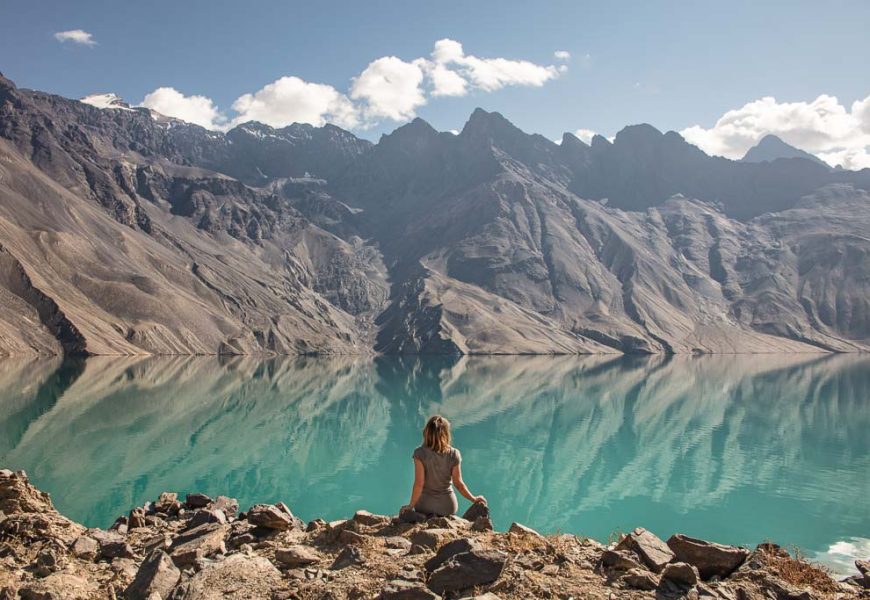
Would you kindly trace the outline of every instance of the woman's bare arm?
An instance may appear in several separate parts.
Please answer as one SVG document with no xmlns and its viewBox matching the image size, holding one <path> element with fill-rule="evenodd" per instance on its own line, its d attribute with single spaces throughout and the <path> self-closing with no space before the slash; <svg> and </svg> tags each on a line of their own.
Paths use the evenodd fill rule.
<svg viewBox="0 0 870 600">
<path fill-rule="evenodd" d="M 487 500 L 482 496 L 474 496 L 469 490 L 462 477 L 461 468 L 461 464 L 456 464 L 452 470 L 452 483 L 461 494 L 463 496 L 470 501 L 474 503 L 481 502 L 485 504 Z"/>
<path fill-rule="evenodd" d="M 415 458 L 414 460 L 415 470 L 415 477 L 409 504 L 402 508 L 409 508 L 413 509 L 422 493 L 425 480 L 425 472 L 424 467 L 421 461 Z"/>
</svg>

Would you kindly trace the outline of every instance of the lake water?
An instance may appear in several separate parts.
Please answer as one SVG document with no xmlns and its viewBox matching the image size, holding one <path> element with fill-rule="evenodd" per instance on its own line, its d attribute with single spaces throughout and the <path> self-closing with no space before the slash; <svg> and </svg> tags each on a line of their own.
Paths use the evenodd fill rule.
<svg viewBox="0 0 870 600">
<path fill-rule="evenodd" d="M 514 519 L 544 532 L 571 532 L 605 541 L 615 532 L 643 526 L 665 537 L 677 531 L 722 542 L 751 545 L 769 539 L 797 547 L 832 564 L 848 565 L 850 555 L 870 554 L 870 358 L 858 356 L 766 356 L 650 357 L 511 357 L 332 359 L 166 358 L 0 361 L 0 467 L 27 470 L 35 485 L 50 492 L 60 511 L 90 526 L 108 526 L 119 515 L 167 490 L 236 496 L 244 508 L 253 503 L 283 500 L 303 519 L 348 517 L 358 508 L 392 515 L 408 499 L 413 471 L 411 457 L 426 418 L 437 411 L 451 419 L 469 487 L 490 500 L 496 528 L 503 529 Z"/>
</svg>

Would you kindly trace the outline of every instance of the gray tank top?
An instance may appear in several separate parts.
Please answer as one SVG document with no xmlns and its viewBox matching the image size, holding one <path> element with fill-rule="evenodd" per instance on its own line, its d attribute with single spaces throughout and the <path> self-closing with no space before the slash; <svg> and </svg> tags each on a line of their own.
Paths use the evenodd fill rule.
<svg viewBox="0 0 870 600">
<path fill-rule="evenodd" d="M 413 458 L 420 460 L 424 467 L 425 473 L 425 478 L 423 491 L 424 495 L 436 496 L 440 495 L 453 494 L 451 484 L 453 467 L 461 463 L 461 455 L 459 451 L 452 447 L 445 452 L 440 454 L 424 446 L 420 446 L 413 452 Z"/>
</svg>

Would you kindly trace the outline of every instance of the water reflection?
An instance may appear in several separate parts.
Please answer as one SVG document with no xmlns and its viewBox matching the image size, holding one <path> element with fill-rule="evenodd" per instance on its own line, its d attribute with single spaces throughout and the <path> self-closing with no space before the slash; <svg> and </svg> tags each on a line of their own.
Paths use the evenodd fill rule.
<svg viewBox="0 0 870 600">
<path fill-rule="evenodd" d="M 418 442 L 420 425 L 431 412 L 441 412 L 453 420 L 468 481 L 493 500 L 497 527 L 516 519 L 544 530 L 578 532 L 605 539 L 610 532 L 641 524 L 665 536 L 677 530 L 735 543 L 755 543 L 767 537 L 821 552 L 841 540 L 870 536 L 870 509 L 865 501 L 870 489 L 870 359 L 857 356 L 733 356 L 725 357 L 587 357 L 304 359 L 96 358 L 74 363 L 0 361 L 0 466 L 28 469 L 34 482 L 51 492 L 62 510 L 89 524 L 108 525 L 116 515 L 166 489 L 234 494 L 244 503 L 285 499 L 303 518 L 347 516 L 361 506 L 377 512 L 393 512 L 408 496 L 411 452 Z"/>
</svg>

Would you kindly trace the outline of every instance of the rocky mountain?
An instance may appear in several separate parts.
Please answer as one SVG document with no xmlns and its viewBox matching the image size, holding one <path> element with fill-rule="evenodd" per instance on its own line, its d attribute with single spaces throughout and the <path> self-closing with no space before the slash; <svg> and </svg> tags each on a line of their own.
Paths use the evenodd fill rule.
<svg viewBox="0 0 870 600">
<path fill-rule="evenodd" d="M 673 132 L 662 133 L 647 125 L 627 127 L 611 142 L 597 136 L 589 146 L 567 133 L 560 144 L 519 130 L 499 114 L 476 110 L 459 135 L 438 132 L 419 118 L 372 144 L 334 126 L 293 125 L 280 129 L 249 122 L 222 134 L 125 104 L 112 95 L 87 103 L 22 89 L 0 77 L 0 352 L 129 354 L 288 353 L 368 353 L 802 352 L 867 350 L 870 346 L 870 171 L 835 171 L 806 160 L 739 162 L 708 156 Z"/>
<path fill-rule="evenodd" d="M 827 167 L 827 164 L 822 161 L 817 157 L 809 153 L 788 144 L 773 134 L 768 134 L 761 139 L 756 145 L 749 149 L 741 160 L 744 162 L 767 162 L 782 159 L 801 158 Z"/>
</svg>

